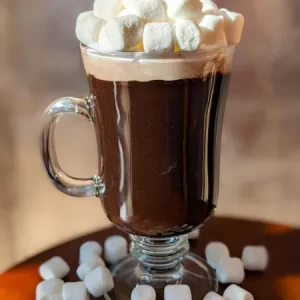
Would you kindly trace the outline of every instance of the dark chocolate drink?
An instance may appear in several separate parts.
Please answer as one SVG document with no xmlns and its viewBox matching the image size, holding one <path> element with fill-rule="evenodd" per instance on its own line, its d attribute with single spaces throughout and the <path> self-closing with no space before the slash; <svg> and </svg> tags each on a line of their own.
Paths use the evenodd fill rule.
<svg viewBox="0 0 300 300">
<path fill-rule="evenodd" d="M 156 80 L 142 82 L 138 81 L 105 81 L 89 75 L 90 88 L 94 98 L 94 119 L 99 147 L 99 173 L 102 177 L 106 187 L 102 202 L 107 215 L 110 220 L 128 233 L 154 237 L 184 234 L 201 225 L 213 214 L 218 197 L 220 142 L 223 118 L 231 72 L 214 71 L 200 77 L 172 81 Z"/>
</svg>

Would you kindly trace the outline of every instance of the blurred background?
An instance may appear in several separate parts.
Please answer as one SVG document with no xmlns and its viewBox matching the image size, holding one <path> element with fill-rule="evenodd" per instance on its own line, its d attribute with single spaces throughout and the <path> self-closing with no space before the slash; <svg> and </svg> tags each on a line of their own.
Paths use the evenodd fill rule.
<svg viewBox="0 0 300 300">
<path fill-rule="evenodd" d="M 97 198 L 75 199 L 59 193 L 48 181 L 42 167 L 39 154 L 39 137 L 42 126 L 42 113 L 46 106 L 61 96 L 87 95 L 87 83 L 81 61 L 78 44 L 74 34 L 76 16 L 82 11 L 91 9 L 93 0 L 1 0 L 0 5 L 0 102 L 0 179 L 0 271 L 27 257 L 65 240 L 109 225 Z M 300 20 L 298 16 L 300 0 L 254 0 L 250 1 L 216 0 L 220 7 L 226 7 L 244 14 L 246 21 L 243 39 L 236 56 L 225 120 L 222 149 L 221 170 L 221 190 L 217 214 L 252 219 L 268 220 L 300 226 L 300 71 Z M 59 159 L 66 170 L 75 175 L 85 176 L 96 173 L 96 145 L 92 126 L 80 118 L 70 117 L 60 122 L 56 136 Z"/>
</svg>

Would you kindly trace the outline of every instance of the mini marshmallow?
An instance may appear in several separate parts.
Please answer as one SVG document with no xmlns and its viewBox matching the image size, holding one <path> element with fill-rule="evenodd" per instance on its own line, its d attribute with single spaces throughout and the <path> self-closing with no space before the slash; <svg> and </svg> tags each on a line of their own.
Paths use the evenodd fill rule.
<svg viewBox="0 0 300 300">
<path fill-rule="evenodd" d="M 213 2 L 215 1 L 209 0 L 202 0 L 203 6 L 202 10 L 202 14 L 218 14 L 219 10 L 218 6 Z"/>
<path fill-rule="evenodd" d="M 89 11 L 80 14 L 77 19 L 76 26 L 76 35 L 79 41 L 84 44 L 86 45 L 88 44 L 97 42 L 100 32 L 101 28 L 105 25 L 105 21 L 99 18 L 95 17 L 93 11 Z"/>
<path fill-rule="evenodd" d="M 111 236 L 105 240 L 104 246 L 105 258 L 106 261 L 111 264 L 114 264 L 126 257 L 128 253 L 128 244 L 125 238 L 121 236 Z"/>
<path fill-rule="evenodd" d="M 133 290 L 131 294 L 131 300 L 155 300 L 156 298 L 156 294 L 155 290 L 152 286 L 146 285 L 137 285 Z"/>
<path fill-rule="evenodd" d="M 223 295 L 225 299 L 236 300 L 254 300 L 254 298 L 252 294 L 240 287 L 234 284 L 232 284 L 225 290 Z"/>
<path fill-rule="evenodd" d="M 144 28 L 143 41 L 144 51 L 147 52 L 171 52 L 174 50 L 174 46 L 173 29 L 171 24 L 169 23 L 147 23 Z"/>
<path fill-rule="evenodd" d="M 125 9 L 121 11 L 118 16 L 121 17 L 119 16 L 123 16 L 132 15 L 132 13 L 127 9 Z"/>
<path fill-rule="evenodd" d="M 199 27 L 192 21 L 188 20 L 181 20 L 176 22 L 175 29 L 175 35 L 178 48 L 182 51 L 195 51 L 199 48 L 201 41 L 201 35 Z"/>
<path fill-rule="evenodd" d="M 63 286 L 62 294 L 64 300 L 89 300 L 89 295 L 86 287 L 84 283 L 85 282 L 68 282 L 70 283 L 65 283 Z"/>
<path fill-rule="evenodd" d="M 43 297 L 51 295 L 61 295 L 62 293 L 62 288 L 64 283 L 61 279 L 55 278 L 53 278 L 39 283 L 36 288 L 36 300 L 41 300 L 44 298 Z"/>
<path fill-rule="evenodd" d="M 167 8 L 167 13 L 168 17 L 172 20 L 192 20 L 197 23 L 199 22 L 201 15 L 202 8 L 203 4 L 200 0 L 166 0 Z"/>
<path fill-rule="evenodd" d="M 83 262 L 77 269 L 76 273 L 78 277 L 82 280 L 84 280 L 85 276 L 91 272 L 96 268 L 100 266 L 105 266 L 105 264 L 103 260 L 99 257 L 94 255 L 91 256 L 86 258 Z"/>
<path fill-rule="evenodd" d="M 246 246 L 243 250 L 242 257 L 242 261 L 245 269 L 251 271 L 263 271 L 267 269 L 269 258 L 268 252 L 265 246 Z"/>
<path fill-rule="evenodd" d="M 114 51 L 123 51 L 132 47 L 138 44 L 141 40 L 143 31 L 142 32 L 143 27 L 138 17 L 134 15 L 126 15 L 128 16 L 123 16 L 112 19 L 106 24 L 105 28 L 105 32 L 109 43 Z"/>
<path fill-rule="evenodd" d="M 223 243 L 219 242 L 212 242 L 208 244 L 205 249 L 205 253 L 206 259 L 208 263 L 211 267 L 215 269 L 219 262 L 224 259 L 230 257 L 229 250 L 227 246 Z"/>
<path fill-rule="evenodd" d="M 47 295 L 41 298 L 41 300 L 64 300 L 62 296 L 63 295 L 57 294 L 49 294 L 51 295 Z"/>
<path fill-rule="evenodd" d="M 54 278 L 62 278 L 66 276 L 70 271 L 70 268 L 66 262 L 60 257 L 54 257 L 42 264 L 39 269 L 39 273 L 41 277 L 45 280 L 48 280 Z"/>
<path fill-rule="evenodd" d="M 236 45 L 239 44 L 241 39 L 244 25 L 244 16 L 238 13 L 232 12 L 226 9 L 223 8 L 219 10 L 220 15 L 222 15 L 225 21 L 225 30 L 228 44 L 232 45 Z"/>
<path fill-rule="evenodd" d="M 103 53 L 110 53 L 114 51 L 112 47 L 109 42 L 106 32 L 106 27 L 103 27 L 100 32 L 98 44 L 93 44 L 87 45 L 90 47 Z"/>
<path fill-rule="evenodd" d="M 193 231 L 189 233 L 188 238 L 189 239 L 193 240 L 194 239 L 198 239 L 198 238 L 200 234 L 200 229 L 195 229 L 197 230 L 193 230 Z"/>
<path fill-rule="evenodd" d="M 103 265 L 105 264 L 102 258 L 96 255 L 91 253 L 85 252 L 86 253 L 82 253 L 79 263 L 81 264 L 85 264 L 90 265 L 97 267 L 98 266 Z"/>
<path fill-rule="evenodd" d="M 121 12 L 122 8 L 122 1 L 120 0 L 95 0 L 94 5 L 94 12 L 95 16 L 103 19 L 107 21 L 117 16 Z"/>
<path fill-rule="evenodd" d="M 101 256 L 102 252 L 102 247 L 98 242 L 94 241 L 88 241 L 84 243 L 83 243 L 80 248 L 80 254 L 88 252 L 94 254 L 98 256 Z"/>
<path fill-rule="evenodd" d="M 146 22 L 161 22 L 166 20 L 166 15 L 164 6 L 160 0 L 123 0 L 123 4 L 126 9 L 127 9 L 133 14 L 139 17 L 145 21 Z"/>
<path fill-rule="evenodd" d="M 208 293 L 203 299 L 204 300 L 225 300 L 225 298 L 224 298 L 215 292 L 212 291 Z"/>
<path fill-rule="evenodd" d="M 91 294 L 95 297 L 100 297 L 114 288 L 114 284 L 112 276 L 110 272 L 107 268 L 103 267 L 98 267 L 90 273 L 85 277 L 84 282 L 90 294 Z"/>
<path fill-rule="evenodd" d="M 222 16 L 218 16 L 208 14 L 201 17 L 199 25 L 202 36 L 202 40 L 203 44 L 215 47 L 226 47 L 227 43 L 225 31 L 224 19 Z"/>
<path fill-rule="evenodd" d="M 217 265 L 216 272 L 217 277 L 218 281 L 224 284 L 227 283 L 234 283 L 238 284 L 242 283 L 245 277 L 245 273 L 242 261 L 238 258 L 226 258 L 228 259 L 224 259 Z"/>
<path fill-rule="evenodd" d="M 192 300 L 192 296 L 190 287 L 187 285 L 167 285 L 164 290 L 164 300 Z"/>
</svg>

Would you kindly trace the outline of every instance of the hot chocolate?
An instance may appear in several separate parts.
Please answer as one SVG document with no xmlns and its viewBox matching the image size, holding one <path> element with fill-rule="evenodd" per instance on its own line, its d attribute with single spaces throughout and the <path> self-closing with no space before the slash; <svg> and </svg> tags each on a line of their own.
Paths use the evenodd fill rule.
<svg viewBox="0 0 300 300">
<path fill-rule="evenodd" d="M 104 208 L 109 219 L 127 232 L 140 235 L 153 237 L 184 234 L 201 225 L 213 214 L 218 195 L 220 142 L 222 123 L 230 76 L 230 71 L 223 72 L 225 66 L 219 63 L 218 68 L 214 65 L 206 74 L 201 73 L 199 77 L 194 76 L 176 80 L 122 81 L 104 80 L 89 74 L 89 81 L 94 103 L 94 119 L 99 147 L 100 173 L 107 189 L 102 199 Z"/>
</svg>

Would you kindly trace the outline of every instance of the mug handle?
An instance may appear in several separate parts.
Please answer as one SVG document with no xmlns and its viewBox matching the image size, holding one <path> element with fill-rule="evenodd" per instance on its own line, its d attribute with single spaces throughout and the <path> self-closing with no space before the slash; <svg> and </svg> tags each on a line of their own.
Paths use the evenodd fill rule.
<svg viewBox="0 0 300 300">
<path fill-rule="evenodd" d="M 41 138 L 41 155 L 45 169 L 51 181 L 57 189 L 66 194 L 76 197 L 86 197 L 103 195 L 105 187 L 99 175 L 95 175 L 89 178 L 78 178 L 71 176 L 64 172 L 60 166 L 57 158 L 54 137 L 55 127 L 61 117 L 66 114 L 75 114 L 83 116 L 93 123 L 93 116 L 91 99 L 87 98 L 88 99 L 69 97 L 65 97 L 57 100 L 50 105 L 46 110 L 44 115 L 45 121 Z"/>
</svg>

